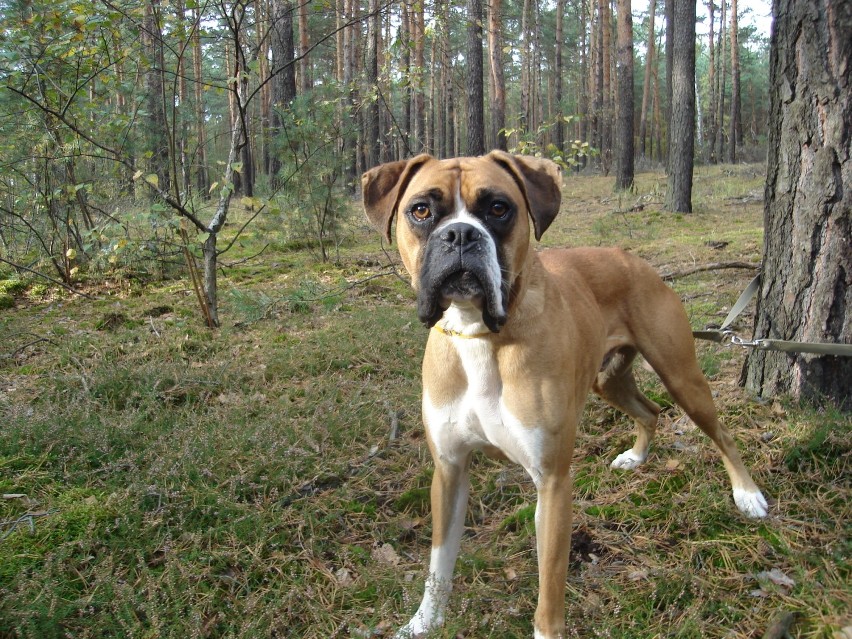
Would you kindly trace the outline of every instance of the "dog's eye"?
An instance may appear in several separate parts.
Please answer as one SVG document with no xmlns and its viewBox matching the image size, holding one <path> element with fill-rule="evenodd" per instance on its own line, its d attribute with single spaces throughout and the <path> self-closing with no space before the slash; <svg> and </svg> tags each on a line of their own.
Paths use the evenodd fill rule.
<svg viewBox="0 0 852 639">
<path fill-rule="evenodd" d="M 419 203 L 412 206 L 411 213 L 415 219 L 422 221 L 428 219 L 431 215 L 431 211 L 428 205 L 424 203 Z"/>
<path fill-rule="evenodd" d="M 496 201 L 491 204 L 489 211 L 489 214 L 494 217 L 499 218 L 503 218 L 509 213 L 510 209 L 507 203 L 500 201 Z"/>
</svg>

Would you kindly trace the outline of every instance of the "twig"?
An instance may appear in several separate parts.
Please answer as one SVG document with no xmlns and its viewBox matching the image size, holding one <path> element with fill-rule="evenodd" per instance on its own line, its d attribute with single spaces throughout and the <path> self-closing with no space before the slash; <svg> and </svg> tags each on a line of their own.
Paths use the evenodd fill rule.
<svg viewBox="0 0 852 639">
<path fill-rule="evenodd" d="M 717 262 L 662 274 L 660 276 L 663 280 L 668 281 L 701 272 L 726 269 L 747 269 L 756 270 L 762 267 L 760 263 L 736 261 L 732 262 Z"/>
<path fill-rule="evenodd" d="M 77 290 L 70 286 L 58 280 L 30 268 L 10 261 L 4 258 L 0 257 L 0 261 L 9 265 L 16 269 L 22 269 L 62 287 L 75 294 L 97 302 L 98 298 L 97 298 Z"/>
<path fill-rule="evenodd" d="M 4 354 L 0 355 L 1 358 L 11 359 L 16 357 L 27 348 L 41 342 L 46 342 L 57 347 L 57 343 L 49 338 L 41 336 L 35 333 L 29 332 L 19 332 L 4 336 L 4 341 L 8 339 L 24 336 L 29 336 L 37 338 L 17 348 L 10 354 Z"/>
<path fill-rule="evenodd" d="M 230 268 L 247 262 L 263 254 L 269 246 L 267 243 L 259 252 L 253 255 L 228 263 L 223 263 L 222 266 L 226 268 Z"/>
<path fill-rule="evenodd" d="M 49 516 L 59 511 L 55 509 L 44 512 L 28 513 L 21 516 L 16 519 L 0 522 L 0 527 L 12 526 L 0 536 L 0 540 L 4 540 L 14 532 L 19 524 L 25 522 L 29 523 L 30 530 L 34 533 L 34 519 Z"/>
<path fill-rule="evenodd" d="M 209 328 L 215 328 L 206 299 L 203 293 L 200 276 L 198 274 L 194 259 L 189 250 L 188 245 L 188 236 L 186 230 L 181 227 L 180 232 L 183 242 L 183 250 L 188 270 L 189 270 L 194 290 L 203 315 Z"/>
</svg>

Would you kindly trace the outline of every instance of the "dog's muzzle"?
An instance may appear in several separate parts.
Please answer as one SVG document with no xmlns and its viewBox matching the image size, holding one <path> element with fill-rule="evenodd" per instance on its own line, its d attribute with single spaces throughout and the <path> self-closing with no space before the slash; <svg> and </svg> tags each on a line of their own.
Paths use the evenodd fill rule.
<svg viewBox="0 0 852 639">
<path fill-rule="evenodd" d="M 439 228 L 429 237 L 425 250 L 418 291 L 418 316 L 423 323 L 430 327 L 438 321 L 452 302 L 469 301 L 481 306 L 483 321 L 492 332 L 498 332 L 507 319 L 507 296 L 494 240 L 483 230 L 465 222 L 455 222 Z"/>
</svg>

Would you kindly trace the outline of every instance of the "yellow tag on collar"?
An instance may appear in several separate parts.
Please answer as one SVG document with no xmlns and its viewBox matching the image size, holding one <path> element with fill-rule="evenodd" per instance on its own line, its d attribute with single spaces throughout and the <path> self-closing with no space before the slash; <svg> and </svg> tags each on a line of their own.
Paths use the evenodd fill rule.
<svg viewBox="0 0 852 639">
<path fill-rule="evenodd" d="M 492 333 L 489 331 L 471 334 L 467 334 L 457 331 L 445 328 L 437 324 L 435 324 L 432 329 L 444 335 L 452 337 L 456 337 L 464 339 L 473 339 L 485 337 Z"/>
</svg>

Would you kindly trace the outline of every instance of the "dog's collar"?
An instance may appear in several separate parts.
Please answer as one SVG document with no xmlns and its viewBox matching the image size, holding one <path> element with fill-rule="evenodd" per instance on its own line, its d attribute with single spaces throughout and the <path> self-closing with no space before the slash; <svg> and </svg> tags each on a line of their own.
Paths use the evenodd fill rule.
<svg viewBox="0 0 852 639">
<path fill-rule="evenodd" d="M 487 330 L 476 333 L 470 334 L 465 333 L 446 328 L 436 323 L 432 328 L 432 329 L 444 335 L 452 337 L 457 337 L 465 339 L 473 339 L 482 338 L 491 335 L 491 331 Z"/>
</svg>

